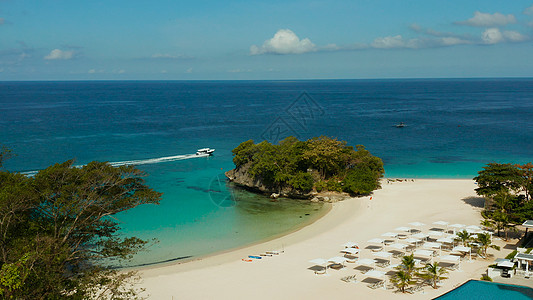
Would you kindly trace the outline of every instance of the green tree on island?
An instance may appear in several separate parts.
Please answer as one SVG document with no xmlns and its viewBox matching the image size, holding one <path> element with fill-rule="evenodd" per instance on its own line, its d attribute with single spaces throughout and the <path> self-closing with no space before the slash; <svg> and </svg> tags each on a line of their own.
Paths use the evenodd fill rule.
<svg viewBox="0 0 533 300">
<path fill-rule="evenodd" d="M 300 194 L 307 194 L 314 189 L 318 191 L 328 190 L 333 191 L 342 191 L 355 195 L 365 195 L 380 187 L 379 179 L 383 176 L 384 171 L 381 159 L 372 155 L 361 144 L 354 148 L 346 145 L 346 142 L 323 136 L 303 141 L 291 136 L 274 145 L 266 141 L 256 144 L 251 140 L 244 142 L 232 150 L 235 167 L 234 174 L 239 172 L 249 174 L 255 181 L 259 181 L 271 191 L 279 192 L 289 190 L 289 193 Z"/>
<path fill-rule="evenodd" d="M 6 299 L 135 299 L 138 291 L 128 284 L 136 277 L 134 272 L 119 272 L 107 266 L 106 262 L 117 261 L 130 258 L 137 252 L 145 247 L 148 242 L 134 237 L 123 237 L 118 234 L 119 224 L 113 215 L 143 204 L 158 204 L 161 194 L 147 187 L 142 179 L 143 173 L 132 166 L 114 167 L 104 162 L 93 162 L 79 168 L 73 166 L 73 160 L 50 167 L 37 173 L 34 177 L 30 178 L 23 175 L 4 171 L 0 173 L 0 297 Z"/>
</svg>

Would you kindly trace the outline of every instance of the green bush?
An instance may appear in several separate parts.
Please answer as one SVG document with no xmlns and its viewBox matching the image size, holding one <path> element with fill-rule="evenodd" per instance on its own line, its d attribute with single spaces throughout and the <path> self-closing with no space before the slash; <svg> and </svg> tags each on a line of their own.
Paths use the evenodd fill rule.
<svg viewBox="0 0 533 300">
<path fill-rule="evenodd" d="M 310 174 L 302 172 L 300 172 L 297 174 L 289 180 L 289 184 L 294 188 L 300 190 L 304 192 L 308 192 L 312 190 L 313 186 L 313 178 Z"/>
<path fill-rule="evenodd" d="M 483 274 L 485 275 L 482 275 L 481 280 L 486 281 L 492 282 L 493 281 L 491 277 L 490 278 L 487 274 Z"/>
<path fill-rule="evenodd" d="M 517 253 L 517 250 L 514 250 L 514 251 L 508 254 L 505 258 L 507 259 L 511 259 L 515 257 Z"/>
</svg>

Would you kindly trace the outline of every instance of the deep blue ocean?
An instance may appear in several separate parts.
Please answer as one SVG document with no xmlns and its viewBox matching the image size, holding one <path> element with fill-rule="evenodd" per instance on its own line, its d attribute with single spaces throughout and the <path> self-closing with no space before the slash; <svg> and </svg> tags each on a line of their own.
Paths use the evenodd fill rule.
<svg viewBox="0 0 533 300">
<path fill-rule="evenodd" d="M 290 134 L 303 139 L 321 135 L 336 137 L 353 145 L 362 144 L 375 155 L 383 158 L 387 177 L 444 178 L 471 178 L 488 162 L 510 162 L 521 163 L 533 161 L 533 79 L 414 79 L 408 80 L 224 81 L 158 81 L 24 82 L 0 82 L 0 143 L 12 149 L 17 156 L 5 162 L 5 169 L 12 171 L 32 171 L 73 158 L 81 165 L 94 160 L 115 162 L 192 154 L 200 147 L 216 148 L 215 156 L 207 158 L 177 159 L 170 162 L 140 165 L 148 174 L 147 183 L 164 194 L 161 205 L 140 207 L 119 216 L 125 233 L 145 237 L 157 237 L 160 242 L 136 259 L 136 263 L 147 263 L 188 256 L 197 256 L 244 245 L 294 229 L 320 214 L 321 206 L 298 201 L 269 202 L 268 198 L 229 188 L 224 181 L 223 172 L 233 168 L 231 150 L 244 140 L 276 142 Z M 401 122 L 407 125 L 402 128 L 394 127 Z"/>
</svg>

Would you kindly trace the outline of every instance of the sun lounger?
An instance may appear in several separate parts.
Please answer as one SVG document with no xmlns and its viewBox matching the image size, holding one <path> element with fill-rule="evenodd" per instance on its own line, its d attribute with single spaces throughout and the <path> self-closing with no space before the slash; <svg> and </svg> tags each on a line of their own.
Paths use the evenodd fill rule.
<svg viewBox="0 0 533 300">
<path fill-rule="evenodd" d="M 383 280 L 378 282 L 377 282 L 373 284 L 371 284 L 368 286 L 372 289 L 376 289 L 384 286 L 384 282 Z"/>
<path fill-rule="evenodd" d="M 341 280 L 347 283 L 353 282 L 351 283 L 353 283 L 357 282 L 356 277 L 356 275 L 352 275 L 350 276 L 346 276 L 341 278 Z"/>
</svg>

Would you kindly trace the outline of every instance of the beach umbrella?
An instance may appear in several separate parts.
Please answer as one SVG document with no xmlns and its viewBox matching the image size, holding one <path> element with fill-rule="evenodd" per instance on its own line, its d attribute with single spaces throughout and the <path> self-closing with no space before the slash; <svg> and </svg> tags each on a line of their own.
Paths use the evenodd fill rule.
<svg viewBox="0 0 533 300">
<path fill-rule="evenodd" d="M 380 251 L 382 252 L 377 252 L 373 253 L 374 255 L 374 256 L 386 259 L 388 259 L 389 263 L 390 263 L 392 255 L 392 253 L 386 252 Z"/>
<path fill-rule="evenodd" d="M 397 231 L 408 232 L 412 229 L 408 227 L 396 227 L 398 228 L 393 229 Z"/>
<path fill-rule="evenodd" d="M 382 271 L 376 270 L 372 270 L 366 273 L 365 274 L 366 277 L 379 278 L 377 279 L 384 277 L 386 273 Z"/>
<path fill-rule="evenodd" d="M 384 243 L 384 240 L 380 238 L 376 238 L 369 240 L 366 242 L 376 244 L 380 244 Z"/>
<path fill-rule="evenodd" d="M 415 247 L 417 247 L 418 242 L 421 242 L 421 240 L 416 238 L 408 238 L 410 239 L 406 239 L 405 241 L 410 244 L 415 244 Z"/>
<path fill-rule="evenodd" d="M 457 229 L 460 229 L 465 227 L 465 225 L 463 224 L 453 224 L 448 227 L 453 228 L 454 232 L 455 235 Z"/>
<path fill-rule="evenodd" d="M 341 245 L 346 248 L 358 248 L 358 244 L 354 242 L 348 241 L 350 242 L 346 242 L 345 244 Z"/>
<path fill-rule="evenodd" d="M 357 264 L 362 265 L 370 266 L 374 265 L 376 261 L 374 259 L 364 258 L 365 259 L 361 259 L 357 261 Z"/>
<path fill-rule="evenodd" d="M 391 232 L 387 232 L 383 234 L 380 236 L 392 238 L 396 238 L 398 235 L 397 233 Z"/>
<path fill-rule="evenodd" d="M 319 266 L 324 267 L 324 272 L 327 273 L 327 265 L 328 261 L 325 259 L 321 258 L 317 258 L 317 259 L 310 260 L 309 262 Z M 315 274 L 317 274 L 317 272 L 315 269 Z"/>
<path fill-rule="evenodd" d="M 438 239 L 437 242 L 442 243 L 452 244 L 454 243 L 454 239 L 450 237 L 445 237 Z"/>
<path fill-rule="evenodd" d="M 468 251 L 469 255 L 469 259 L 471 260 L 471 248 L 469 247 L 461 246 L 457 246 L 452 249 L 452 252 L 458 252 L 467 253 Z"/>
<path fill-rule="evenodd" d="M 400 250 L 404 250 L 407 246 L 406 244 L 396 243 L 394 243 L 388 246 L 388 247 Z"/>
<path fill-rule="evenodd" d="M 414 238 L 415 238 L 423 240 L 429 237 L 429 235 L 421 232 L 413 235 L 411 236 Z"/>
<path fill-rule="evenodd" d="M 346 248 L 344 249 L 339 252 L 344 253 L 353 254 L 351 255 L 357 254 L 359 253 L 359 249 L 353 248 Z"/>
<path fill-rule="evenodd" d="M 328 262 L 332 262 L 332 263 L 344 265 L 345 261 L 346 263 L 346 258 L 338 256 L 334 257 L 330 258 L 329 257 Z"/>
<path fill-rule="evenodd" d="M 418 222 L 413 222 L 409 223 L 409 225 L 417 227 L 421 227 L 425 225 L 424 223 Z"/>
<path fill-rule="evenodd" d="M 327 263 L 329 261 L 327 260 L 322 258 L 319 258 L 311 260 L 309 262 L 317 265 L 321 265 L 321 266 Z"/>
<path fill-rule="evenodd" d="M 445 233 L 440 231 L 429 231 L 429 237 L 434 238 L 439 238 L 445 236 Z"/>
<path fill-rule="evenodd" d="M 449 223 L 450 222 L 442 221 L 438 221 L 431 223 L 434 225 L 443 226 L 447 226 Z"/>
<path fill-rule="evenodd" d="M 438 249 L 439 249 L 439 254 L 443 253 L 442 252 L 442 244 L 437 242 L 426 242 L 423 246 L 423 248 Z"/>
</svg>

